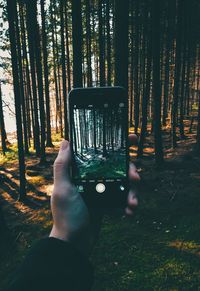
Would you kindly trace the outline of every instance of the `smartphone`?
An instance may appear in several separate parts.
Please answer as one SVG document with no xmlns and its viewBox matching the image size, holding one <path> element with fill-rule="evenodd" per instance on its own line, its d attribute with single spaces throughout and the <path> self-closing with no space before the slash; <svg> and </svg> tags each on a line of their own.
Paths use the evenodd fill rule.
<svg viewBox="0 0 200 291">
<path fill-rule="evenodd" d="M 129 159 L 127 143 L 128 141 L 128 98 L 127 93 L 123 87 L 100 87 L 96 88 L 78 88 L 71 90 L 68 96 L 70 131 L 70 137 L 73 161 L 72 166 L 72 179 L 88 206 L 98 208 L 120 208 L 125 206 L 127 200 L 128 188 L 128 169 Z"/>
</svg>

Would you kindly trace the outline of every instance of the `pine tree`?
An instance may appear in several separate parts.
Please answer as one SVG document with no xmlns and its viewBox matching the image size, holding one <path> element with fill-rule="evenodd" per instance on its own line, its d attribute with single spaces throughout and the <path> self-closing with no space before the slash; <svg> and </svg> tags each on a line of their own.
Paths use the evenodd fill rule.
<svg viewBox="0 0 200 291">
<path fill-rule="evenodd" d="M 48 61 L 47 42 L 46 22 L 45 18 L 46 18 L 45 8 L 44 10 L 45 2 L 45 0 L 41 0 L 40 2 L 41 8 L 42 28 L 42 43 L 43 61 L 45 89 L 45 93 L 46 109 L 46 126 L 47 124 L 46 131 L 46 146 L 51 147 L 53 146 L 52 142 L 51 133 L 51 129 L 50 110 L 50 105 L 49 86 L 49 74 Z"/>
<path fill-rule="evenodd" d="M 153 35 L 152 40 L 152 45 L 153 67 L 153 80 L 152 89 L 153 93 L 154 111 L 154 124 L 155 156 L 156 162 L 159 166 L 163 161 L 163 155 L 162 140 L 161 119 L 161 92 L 160 71 L 160 1 L 158 0 L 153 0 L 152 19 L 153 23 L 152 28 Z"/>
<path fill-rule="evenodd" d="M 16 122 L 17 134 L 18 152 L 19 164 L 20 182 L 19 199 L 22 200 L 25 198 L 26 194 L 26 188 L 25 167 L 24 150 L 22 130 L 21 104 L 20 92 L 19 75 L 19 71 L 17 57 L 17 53 L 16 30 L 16 24 L 14 11 L 16 11 L 16 1 L 14 0 L 7 0 L 7 6 L 8 18 L 9 28 L 10 44 L 11 50 L 12 70 L 13 76 L 14 94 L 15 102 Z"/>
<path fill-rule="evenodd" d="M 4 155 L 7 150 L 6 141 L 6 136 L 5 125 L 4 121 L 3 106 L 2 97 L 1 82 L 0 83 L 0 125 L 1 139 L 2 151 Z"/>
<path fill-rule="evenodd" d="M 116 0 L 115 5 L 115 85 L 119 85 L 124 87 L 127 91 L 128 89 L 128 23 L 129 1 L 127 0 L 124 1 Z"/>
<path fill-rule="evenodd" d="M 73 47 L 73 86 L 74 88 L 79 87 L 83 87 L 82 72 L 82 26 L 81 7 L 81 0 L 72 0 L 72 27 Z"/>
</svg>

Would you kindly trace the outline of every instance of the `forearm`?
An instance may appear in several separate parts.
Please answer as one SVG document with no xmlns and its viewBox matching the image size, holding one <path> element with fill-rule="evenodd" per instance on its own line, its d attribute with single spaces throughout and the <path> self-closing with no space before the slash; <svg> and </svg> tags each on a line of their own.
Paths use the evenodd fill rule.
<svg viewBox="0 0 200 291">
<path fill-rule="evenodd" d="M 15 275 L 10 286 L 6 291 L 16 291 L 18 290 L 23 291 L 27 290 L 31 291 L 35 290 L 40 291 L 57 291 L 61 290 L 72 291 L 87 291 L 91 289 L 93 278 L 93 270 L 88 260 L 69 243 L 52 237 L 41 240 L 34 245 L 23 263 L 21 267 Z"/>
</svg>

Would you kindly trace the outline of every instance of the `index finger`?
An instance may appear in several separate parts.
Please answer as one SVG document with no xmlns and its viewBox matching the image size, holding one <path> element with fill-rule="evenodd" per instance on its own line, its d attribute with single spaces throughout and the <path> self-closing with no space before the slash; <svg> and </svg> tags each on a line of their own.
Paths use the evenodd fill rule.
<svg viewBox="0 0 200 291">
<path fill-rule="evenodd" d="M 137 145 L 138 143 L 138 138 L 136 134 L 129 134 L 128 136 L 129 146 Z"/>
</svg>

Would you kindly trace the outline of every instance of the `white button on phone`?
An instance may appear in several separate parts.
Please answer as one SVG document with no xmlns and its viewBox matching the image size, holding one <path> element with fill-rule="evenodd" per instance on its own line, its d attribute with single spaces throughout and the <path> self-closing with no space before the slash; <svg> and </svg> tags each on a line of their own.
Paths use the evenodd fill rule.
<svg viewBox="0 0 200 291">
<path fill-rule="evenodd" d="M 103 193 L 105 190 L 105 185 L 102 183 L 98 183 L 96 186 L 96 191 L 99 193 Z"/>
</svg>

